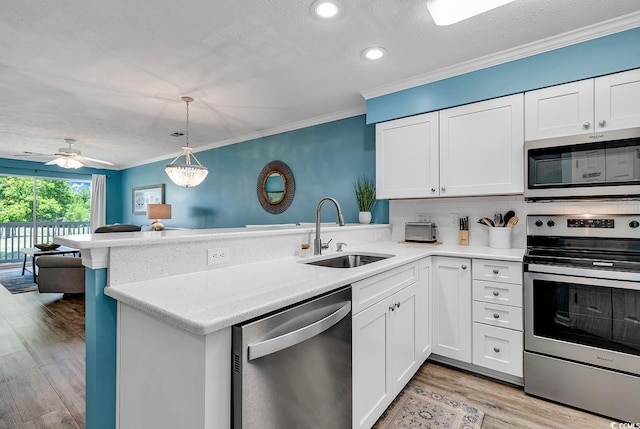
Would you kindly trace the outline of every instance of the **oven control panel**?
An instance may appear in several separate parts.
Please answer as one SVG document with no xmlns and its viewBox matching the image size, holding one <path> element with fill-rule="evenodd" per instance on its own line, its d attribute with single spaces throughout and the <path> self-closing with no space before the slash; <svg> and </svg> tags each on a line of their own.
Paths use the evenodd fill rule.
<svg viewBox="0 0 640 429">
<path fill-rule="evenodd" d="M 568 218 L 567 221 L 567 227 L 570 228 L 615 228 L 615 220 L 610 218 L 577 218 Z"/>
<path fill-rule="evenodd" d="M 560 214 L 556 215 L 527 215 L 527 235 L 532 236 L 555 236 L 578 237 L 590 237 L 633 238 L 640 239 L 640 214 L 590 215 L 577 215 L 573 214 L 563 215 Z"/>
</svg>

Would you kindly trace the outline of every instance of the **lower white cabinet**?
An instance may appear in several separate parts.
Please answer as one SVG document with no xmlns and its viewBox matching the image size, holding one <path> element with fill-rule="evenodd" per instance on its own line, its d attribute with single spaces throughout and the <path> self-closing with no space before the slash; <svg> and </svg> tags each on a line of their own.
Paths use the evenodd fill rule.
<svg viewBox="0 0 640 429">
<path fill-rule="evenodd" d="M 511 262 L 473 259 L 473 364 L 518 377 L 523 377 L 523 349 L 522 266 L 521 262 Z"/>
<path fill-rule="evenodd" d="M 520 377 L 523 375 L 523 335 L 522 331 L 501 328 L 480 323 L 473 323 L 473 363 L 480 366 Z"/>
<path fill-rule="evenodd" d="M 471 363 L 471 348 L 472 344 L 471 333 L 472 326 L 471 313 L 471 260 L 466 258 L 444 257 L 432 257 L 433 277 L 432 325 L 433 345 L 433 353 L 463 362 Z"/>
<path fill-rule="evenodd" d="M 430 350 L 430 330 L 428 324 L 429 270 L 430 266 L 427 259 L 411 265 L 420 272 L 415 282 L 363 309 L 354 315 L 352 320 L 353 340 L 352 346 L 353 390 L 353 427 L 370 429 L 426 359 Z M 398 279 L 392 276 L 388 282 L 388 288 L 394 288 Z"/>
</svg>

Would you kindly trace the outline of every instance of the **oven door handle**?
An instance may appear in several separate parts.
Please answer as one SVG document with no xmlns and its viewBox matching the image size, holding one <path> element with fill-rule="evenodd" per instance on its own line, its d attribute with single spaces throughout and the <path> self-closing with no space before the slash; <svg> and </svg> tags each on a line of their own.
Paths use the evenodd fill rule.
<svg viewBox="0 0 640 429">
<path fill-rule="evenodd" d="M 528 264 L 524 272 L 553 274 L 560 275 L 584 278 L 591 278 L 598 279 L 599 282 L 603 282 L 606 280 L 610 280 L 635 283 L 635 286 L 626 288 L 633 289 L 640 289 L 640 273 L 623 271 L 617 271 L 598 269 L 588 269 L 554 265 L 534 264 Z"/>
<path fill-rule="evenodd" d="M 574 274 L 572 275 L 552 273 L 544 273 L 528 271 L 524 273 L 526 284 L 526 280 L 536 280 L 557 282 L 605 287 L 634 290 L 640 290 L 640 282 L 636 282 L 620 280 L 614 280 L 601 278 L 587 277 L 581 277 Z"/>
</svg>

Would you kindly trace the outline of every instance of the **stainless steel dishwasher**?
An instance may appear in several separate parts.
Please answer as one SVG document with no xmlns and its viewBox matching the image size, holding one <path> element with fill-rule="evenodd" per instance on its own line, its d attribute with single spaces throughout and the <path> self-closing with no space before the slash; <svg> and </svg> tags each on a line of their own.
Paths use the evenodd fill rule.
<svg viewBox="0 0 640 429">
<path fill-rule="evenodd" d="M 351 291 L 350 287 L 311 300 L 257 320 L 233 326 L 233 429 L 239 429 L 326 429 L 349 428 L 352 422 L 351 311 Z"/>
</svg>

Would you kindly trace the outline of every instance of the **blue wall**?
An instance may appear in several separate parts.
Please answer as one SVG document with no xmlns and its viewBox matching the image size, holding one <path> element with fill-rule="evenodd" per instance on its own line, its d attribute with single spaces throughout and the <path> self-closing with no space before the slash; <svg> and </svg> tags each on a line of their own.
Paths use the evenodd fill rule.
<svg viewBox="0 0 640 429">
<path fill-rule="evenodd" d="M 640 27 L 502 64 L 367 100 L 367 123 L 374 123 L 441 109 L 554 85 L 640 67 Z"/>
<path fill-rule="evenodd" d="M 143 165 L 122 171 L 122 178 L 124 209 L 123 218 L 126 223 L 150 225 L 145 216 L 132 214 L 131 189 L 135 186 L 165 184 L 165 201 L 172 205 L 172 219 L 162 222 L 169 227 L 202 228 L 236 227 L 248 224 L 266 224 L 314 222 L 317 203 L 325 196 L 332 196 L 341 203 L 346 223 L 358 223 L 358 210 L 353 190 L 353 182 L 358 176 L 365 175 L 375 178 L 375 126 L 365 125 L 365 116 L 354 117 L 283 133 L 197 153 L 197 157 L 209 170 L 209 175 L 202 184 L 194 188 L 183 188 L 173 184 L 164 171 L 167 161 Z M 266 212 L 261 206 L 257 198 L 257 182 L 260 172 L 267 163 L 274 160 L 284 161 L 292 169 L 296 186 L 295 197 L 291 205 L 285 212 L 276 215 Z M 379 201 L 373 211 L 373 222 L 388 223 L 388 201 Z M 322 211 L 323 221 L 336 221 L 335 209 L 326 204 Z"/>
<path fill-rule="evenodd" d="M 106 207 L 107 207 L 106 218 L 107 223 L 113 223 L 122 222 L 121 214 L 122 212 L 121 196 L 122 188 L 120 171 L 97 169 L 83 167 L 79 169 L 75 170 L 64 169 L 55 165 L 48 166 L 41 162 L 18 160 L 4 158 L 0 158 L 0 174 L 7 175 L 52 178 L 56 179 L 83 180 L 91 180 L 91 174 L 103 174 L 107 176 L 107 184 Z"/>
</svg>

